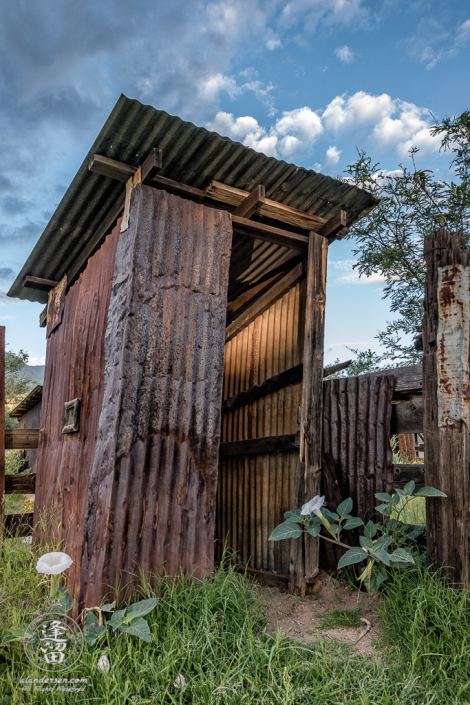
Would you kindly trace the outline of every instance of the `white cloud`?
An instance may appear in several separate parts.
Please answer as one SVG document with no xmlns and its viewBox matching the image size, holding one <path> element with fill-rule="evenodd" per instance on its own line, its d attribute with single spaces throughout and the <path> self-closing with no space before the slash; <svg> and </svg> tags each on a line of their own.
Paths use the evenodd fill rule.
<svg viewBox="0 0 470 705">
<path fill-rule="evenodd" d="M 323 130 L 320 117 L 308 107 L 304 107 L 290 111 L 285 111 L 282 115 L 268 131 L 260 125 L 256 119 L 249 116 L 234 118 L 233 114 L 220 111 L 212 122 L 205 124 L 208 129 L 213 130 L 230 137 L 269 156 L 278 156 L 289 157 L 297 151 L 312 146 Z"/>
<path fill-rule="evenodd" d="M 460 45 L 465 44 L 470 40 L 470 19 L 461 24 L 457 31 L 456 39 L 456 43 Z"/>
<path fill-rule="evenodd" d="M 326 153 L 327 166 L 335 166 L 338 164 L 342 150 L 338 150 L 337 146 L 329 146 L 329 147 Z"/>
<path fill-rule="evenodd" d="M 339 277 L 335 280 L 336 283 L 351 284 L 374 285 L 376 286 L 385 284 L 386 282 L 385 276 L 378 273 L 371 274 L 369 277 L 364 276 L 360 276 L 357 271 L 353 271 L 346 275 Z"/>
<path fill-rule="evenodd" d="M 45 357 L 30 357 L 28 361 L 28 365 L 31 366 L 41 366 L 45 365 Z"/>
<path fill-rule="evenodd" d="M 351 63 L 354 58 L 354 54 L 350 47 L 346 45 L 342 47 L 338 47 L 335 51 L 335 55 L 344 63 Z"/>
<path fill-rule="evenodd" d="M 327 26 L 340 25 L 351 28 L 366 24 L 370 17 L 370 12 L 364 5 L 362 0 L 290 0 L 285 6 L 281 15 L 281 21 L 285 26 L 290 27 L 298 23 L 302 23 L 302 28 L 307 32 L 314 32 L 320 22 Z"/>
<path fill-rule="evenodd" d="M 266 47 L 270 50 L 274 50 L 278 48 L 282 48 L 282 44 L 280 39 L 277 36 L 276 38 L 272 38 L 267 41 L 266 43 Z"/>
<path fill-rule="evenodd" d="M 345 127 L 351 129 L 357 128 L 357 126 L 372 125 L 376 123 L 383 117 L 393 112 L 393 102 L 390 96 L 386 94 L 378 96 L 374 96 L 363 91 L 359 91 L 347 99 L 344 94 L 333 99 L 327 107 L 322 115 L 326 128 L 332 131 L 337 131 Z"/>
</svg>

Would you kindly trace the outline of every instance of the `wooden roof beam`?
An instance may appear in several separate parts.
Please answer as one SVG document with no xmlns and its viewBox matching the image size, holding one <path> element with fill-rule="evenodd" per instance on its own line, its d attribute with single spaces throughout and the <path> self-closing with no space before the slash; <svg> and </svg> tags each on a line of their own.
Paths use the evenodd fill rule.
<svg viewBox="0 0 470 705">
<path fill-rule="evenodd" d="M 265 187 L 262 185 L 258 185 L 241 203 L 233 212 L 233 215 L 248 219 L 256 212 L 258 211 L 261 206 L 265 204 Z"/>
<path fill-rule="evenodd" d="M 40 278 L 31 276 L 26 276 L 23 281 L 23 286 L 29 288 L 35 289 L 43 291 L 49 291 L 57 286 L 59 282 L 47 279 Z"/>
<path fill-rule="evenodd" d="M 319 217 L 275 201 L 266 198 L 265 201 L 259 208 L 259 213 L 261 216 L 281 221 L 290 225 L 304 229 L 317 231 L 319 227 L 325 223 L 324 219 Z M 216 181 L 212 181 L 205 193 L 206 197 L 233 207 L 237 209 L 251 193 L 238 189 Z"/>
</svg>

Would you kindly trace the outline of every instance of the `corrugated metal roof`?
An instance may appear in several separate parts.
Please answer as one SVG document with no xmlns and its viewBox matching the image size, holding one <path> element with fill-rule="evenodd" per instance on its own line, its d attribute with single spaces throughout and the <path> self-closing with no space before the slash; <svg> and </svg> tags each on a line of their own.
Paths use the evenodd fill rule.
<svg viewBox="0 0 470 705">
<path fill-rule="evenodd" d="M 21 418 L 25 413 L 31 409 L 38 403 L 42 400 L 43 385 L 38 385 L 10 412 L 9 416 L 14 417 Z"/>
<path fill-rule="evenodd" d="M 261 183 L 265 185 L 266 197 L 328 219 L 344 209 L 347 213 L 349 227 L 377 203 L 370 193 L 329 177 L 265 155 L 213 132 L 121 95 L 60 203 L 8 293 L 11 297 L 47 303 L 47 292 L 22 287 L 23 278 L 27 275 L 59 281 L 76 260 L 122 191 L 123 183 L 88 171 L 91 156 L 96 153 L 136 166 L 142 163 L 153 147 L 162 149 L 164 162 L 160 175 L 203 190 L 214 180 L 248 191 Z"/>
</svg>

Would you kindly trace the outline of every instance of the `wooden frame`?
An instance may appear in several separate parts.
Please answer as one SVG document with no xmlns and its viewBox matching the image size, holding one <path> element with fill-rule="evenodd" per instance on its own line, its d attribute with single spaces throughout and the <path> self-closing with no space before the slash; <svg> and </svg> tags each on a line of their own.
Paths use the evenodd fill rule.
<svg viewBox="0 0 470 705">
<path fill-rule="evenodd" d="M 61 433 L 63 434 L 76 433 L 79 429 L 80 408 L 81 400 L 78 398 L 64 403 L 64 424 Z"/>
</svg>

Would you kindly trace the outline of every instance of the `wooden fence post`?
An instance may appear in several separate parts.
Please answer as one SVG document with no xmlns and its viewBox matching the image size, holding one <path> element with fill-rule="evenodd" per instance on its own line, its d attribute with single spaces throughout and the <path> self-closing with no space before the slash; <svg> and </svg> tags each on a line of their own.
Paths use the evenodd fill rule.
<svg viewBox="0 0 470 705">
<path fill-rule="evenodd" d="M 4 503 L 5 491 L 5 327 L 0 325 L 0 540 L 4 531 L 5 509 Z"/>
<path fill-rule="evenodd" d="M 470 556 L 469 552 L 470 520 L 470 361 L 469 351 L 470 331 L 470 255 L 466 248 L 463 232 L 452 233 L 440 228 L 425 237 L 424 253 L 427 267 L 425 291 L 423 327 L 423 381 L 425 460 L 425 485 L 434 487 L 446 493 L 448 498 L 428 498 L 426 502 L 428 563 L 436 568 L 444 567 L 444 575 L 457 583 L 468 583 L 470 578 Z"/>
<path fill-rule="evenodd" d="M 303 378 L 299 465 L 296 478 L 294 508 L 299 508 L 314 496 L 320 494 L 321 480 L 322 415 L 323 405 L 323 362 L 324 340 L 324 316 L 326 296 L 326 283 L 328 240 L 312 231 L 309 235 L 306 305 L 303 369 Z M 319 540 L 306 535 L 292 542 L 290 569 L 289 591 L 301 595 L 305 595 L 307 582 L 315 577 L 319 571 Z"/>
</svg>

